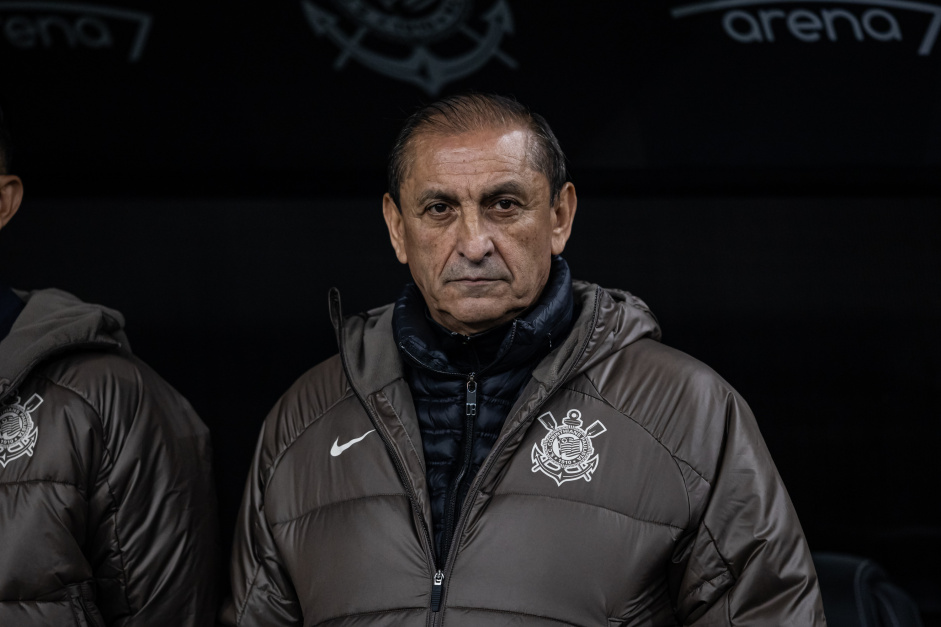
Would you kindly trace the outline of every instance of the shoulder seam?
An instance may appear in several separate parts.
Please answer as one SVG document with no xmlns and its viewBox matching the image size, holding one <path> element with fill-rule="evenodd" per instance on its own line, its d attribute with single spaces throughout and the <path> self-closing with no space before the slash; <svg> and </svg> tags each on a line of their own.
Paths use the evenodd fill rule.
<svg viewBox="0 0 941 627">
<path fill-rule="evenodd" d="M 614 406 L 600 391 L 597 386 L 586 373 L 582 373 L 586 380 L 597 393 L 599 399 L 605 404 L 618 413 L 630 420 L 657 442 L 668 454 L 673 461 L 683 485 L 687 503 L 687 526 L 692 524 L 692 515 L 693 507 L 690 501 L 689 488 L 679 463 L 681 463 L 688 467 L 708 485 L 711 486 L 712 482 L 705 477 L 691 464 L 686 460 L 679 456 L 667 446 L 643 424 L 619 408 Z"/>
<path fill-rule="evenodd" d="M 283 449 L 274 456 L 269 466 L 263 471 L 267 475 L 265 482 L 263 494 L 264 502 L 266 502 L 267 490 L 272 478 L 284 456 L 289 450 L 313 424 L 317 422 L 329 413 L 338 405 L 345 400 L 353 396 L 348 384 L 347 389 L 345 393 L 332 404 L 314 417 L 285 445 Z"/>
<path fill-rule="evenodd" d="M 708 478 L 688 461 L 665 445 L 660 438 L 653 433 L 642 423 L 610 402 L 606 396 L 599 390 L 597 386 L 586 373 L 581 373 L 598 395 L 598 399 L 615 411 L 633 422 L 647 433 L 658 442 L 671 457 L 684 463 L 709 485 L 712 485 L 713 481 Z M 573 392 L 585 394 L 576 390 L 568 390 Z"/>
</svg>

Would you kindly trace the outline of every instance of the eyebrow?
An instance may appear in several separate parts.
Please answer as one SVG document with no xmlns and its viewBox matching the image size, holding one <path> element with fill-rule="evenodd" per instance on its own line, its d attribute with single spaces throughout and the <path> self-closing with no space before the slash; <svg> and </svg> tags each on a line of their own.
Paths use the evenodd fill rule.
<svg viewBox="0 0 941 627">
<path fill-rule="evenodd" d="M 419 196 L 417 200 L 418 205 L 422 206 L 433 200 L 439 200 L 456 205 L 458 202 L 455 196 L 443 190 L 434 188 L 430 188 L 423 191 Z"/>
<path fill-rule="evenodd" d="M 484 190 L 483 194 L 479 200 L 484 201 L 491 199 L 495 197 L 508 194 L 523 197 L 527 197 L 527 192 L 526 187 L 515 181 L 504 181 Z M 459 204 L 458 199 L 452 194 L 444 190 L 436 188 L 430 188 L 423 191 L 419 196 L 416 204 L 423 205 L 434 200 L 439 200 L 448 203 L 455 204 Z"/>
<path fill-rule="evenodd" d="M 490 188 L 485 190 L 482 196 L 482 200 L 486 200 L 491 199 L 497 196 L 506 195 L 513 195 L 521 197 L 527 197 L 527 188 L 519 183 L 511 180 L 499 183 Z"/>
</svg>

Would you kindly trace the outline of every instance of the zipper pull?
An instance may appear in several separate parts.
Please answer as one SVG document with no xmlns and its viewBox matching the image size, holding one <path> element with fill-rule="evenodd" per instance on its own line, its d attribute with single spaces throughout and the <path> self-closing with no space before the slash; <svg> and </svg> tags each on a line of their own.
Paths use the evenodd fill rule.
<svg viewBox="0 0 941 627">
<path fill-rule="evenodd" d="M 435 574 L 433 580 L 431 603 L 431 608 L 434 613 L 440 611 L 441 601 L 443 589 L 443 584 L 444 574 L 442 570 L 438 570 Z"/>
<path fill-rule="evenodd" d="M 466 416 L 475 417 L 477 413 L 477 382 L 474 380 L 475 374 L 471 372 L 467 383 L 466 406 L 465 410 Z"/>
</svg>

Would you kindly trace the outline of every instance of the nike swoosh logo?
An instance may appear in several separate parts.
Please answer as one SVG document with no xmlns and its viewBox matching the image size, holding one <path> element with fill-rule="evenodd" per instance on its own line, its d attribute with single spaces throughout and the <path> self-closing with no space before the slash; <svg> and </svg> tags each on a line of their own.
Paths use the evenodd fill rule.
<svg viewBox="0 0 941 627">
<path fill-rule="evenodd" d="M 376 430 L 374 429 L 342 445 L 338 445 L 338 437 L 331 448 L 331 456 L 337 457 L 353 445 L 361 441 Z"/>
</svg>

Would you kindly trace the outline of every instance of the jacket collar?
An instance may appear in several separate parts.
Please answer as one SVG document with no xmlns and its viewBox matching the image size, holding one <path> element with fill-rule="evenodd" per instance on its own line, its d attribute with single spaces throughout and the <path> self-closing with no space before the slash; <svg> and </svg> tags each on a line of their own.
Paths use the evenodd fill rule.
<svg viewBox="0 0 941 627">
<path fill-rule="evenodd" d="M 431 318 L 421 294 L 414 282 L 408 284 L 395 304 L 392 321 L 393 333 L 396 343 L 404 358 L 412 364 L 435 372 L 465 376 L 471 373 L 492 373 L 508 370 L 541 357 L 566 338 L 571 328 L 574 312 L 571 275 L 567 263 L 560 257 L 554 256 L 549 278 L 537 302 L 521 316 L 508 323 L 478 334 L 467 336 L 447 330 Z"/>
<path fill-rule="evenodd" d="M 49 289 L 26 293 L 16 293 L 26 303 L 7 336 L 0 341 L 0 400 L 16 388 L 35 366 L 54 355 L 80 348 L 123 348 L 129 351 L 126 337 L 123 331 L 124 319 L 119 312 L 102 306 L 84 303 L 69 293 L 54 289 Z"/>
<path fill-rule="evenodd" d="M 654 316 L 642 300 L 625 291 L 603 288 L 595 284 L 574 280 L 572 284 L 575 306 L 575 319 L 570 332 L 559 344 L 554 338 L 552 350 L 533 371 L 533 377 L 542 391 L 549 392 L 574 374 L 592 366 L 613 353 L 642 338 L 660 339 L 660 329 Z M 394 308 L 392 304 L 344 318 L 339 292 L 334 287 L 329 293 L 330 315 L 336 332 L 341 355 L 351 384 L 361 392 L 368 395 L 404 377 L 403 360 L 394 338 L 393 327 Z M 542 396 L 538 394 L 526 404 L 537 406 Z M 521 399 L 529 396 L 524 390 Z"/>
</svg>

